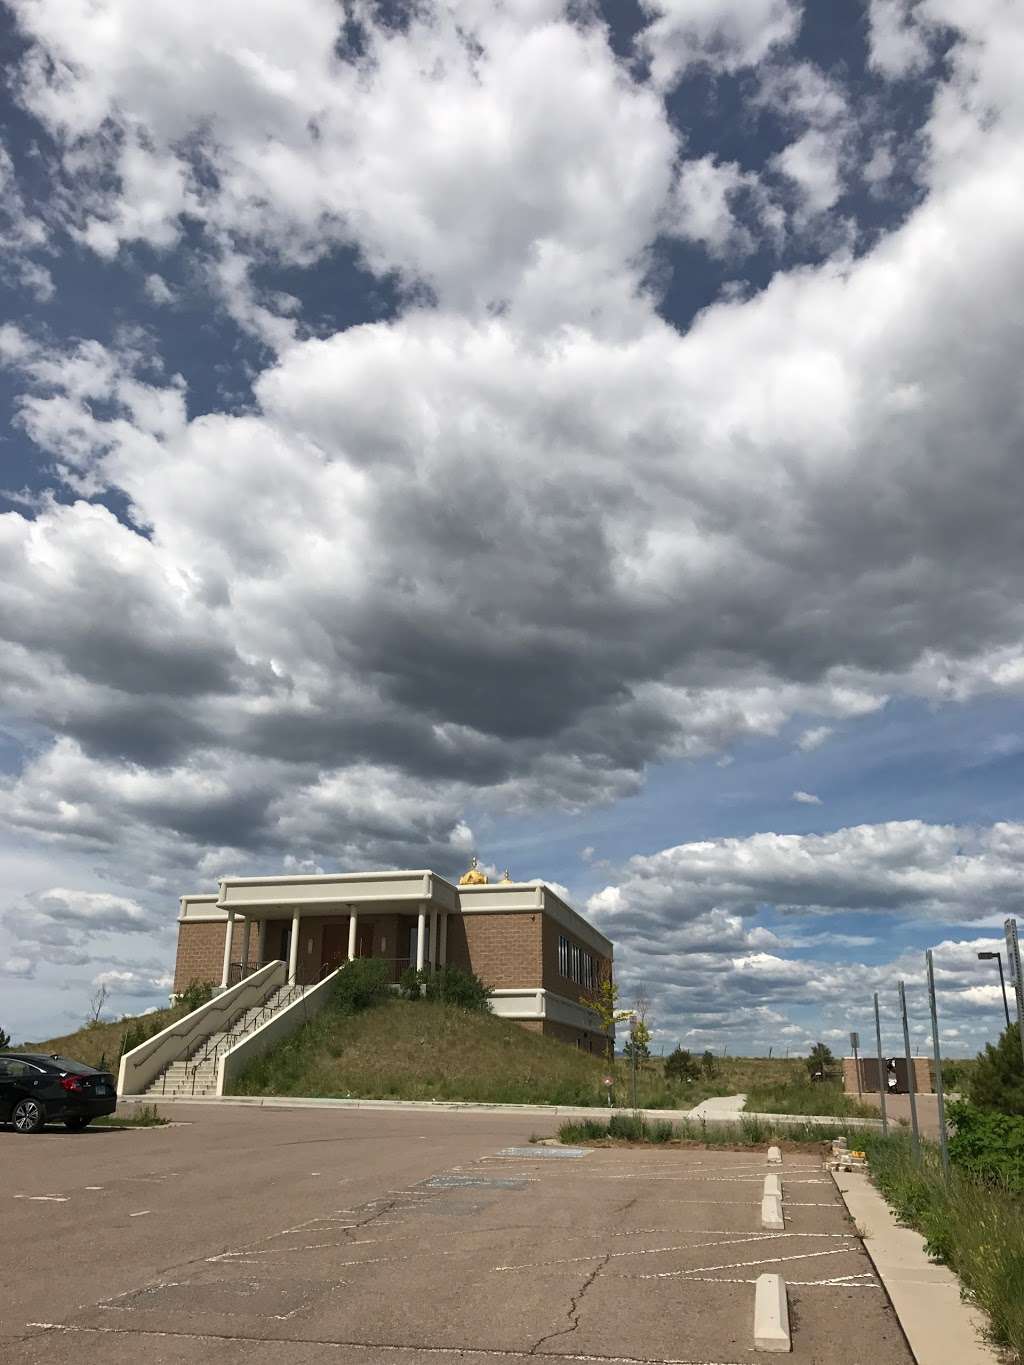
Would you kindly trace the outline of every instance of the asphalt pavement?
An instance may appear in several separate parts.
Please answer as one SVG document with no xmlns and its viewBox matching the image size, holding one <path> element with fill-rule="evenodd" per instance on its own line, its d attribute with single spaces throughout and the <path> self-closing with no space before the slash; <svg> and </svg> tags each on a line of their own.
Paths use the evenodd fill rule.
<svg viewBox="0 0 1024 1365">
<path fill-rule="evenodd" d="M 0 1260 L 0 1361 L 6 1362 L 189 1363 L 288 1365 L 516 1362 L 539 1358 L 645 1365 L 765 1365 L 776 1357 L 752 1349 L 754 1284 L 763 1271 L 787 1278 L 796 1365 L 912 1365 L 900 1326 L 819 1158 L 787 1154 L 782 1168 L 786 1230 L 766 1233 L 760 1222 L 765 1153 L 613 1148 L 575 1154 L 530 1145 L 531 1120 L 487 1115 L 178 1106 L 171 1128 L 22 1136 L 0 1129 L 4 1213 Z"/>
</svg>

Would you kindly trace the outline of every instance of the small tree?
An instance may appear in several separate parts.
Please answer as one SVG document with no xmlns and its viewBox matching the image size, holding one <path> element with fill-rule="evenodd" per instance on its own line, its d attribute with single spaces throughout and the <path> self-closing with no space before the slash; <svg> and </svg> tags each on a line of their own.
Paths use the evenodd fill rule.
<svg viewBox="0 0 1024 1365">
<path fill-rule="evenodd" d="M 1013 1023 L 1004 1030 L 997 1044 L 988 1044 L 979 1056 L 970 1084 L 970 1101 L 976 1107 L 1009 1115 L 1024 1116 L 1024 1060 L 1017 1023 Z"/>
<path fill-rule="evenodd" d="M 805 1061 L 808 1072 L 812 1079 L 819 1073 L 824 1080 L 828 1080 L 835 1065 L 835 1059 L 827 1045 L 819 1041 L 814 1046 Z"/>
<path fill-rule="evenodd" d="M 108 988 L 106 984 L 101 984 L 91 997 L 86 1022 L 86 1027 L 96 1027 L 101 1021 L 101 1017 L 108 995 Z"/>
<path fill-rule="evenodd" d="M 10 1047 L 11 1043 L 11 1037 L 4 1029 L 0 1028 L 0 1049 L 6 1049 Z"/>
<path fill-rule="evenodd" d="M 700 1064 L 704 1077 L 709 1080 L 714 1079 L 717 1075 L 717 1067 L 716 1060 L 712 1051 L 709 1049 L 703 1052 Z"/>
<path fill-rule="evenodd" d="M 638 1064 L 650 1059 L 651 1054 L 650 1049 L 651 1031 L 642 1018 L 636 1020 L 624 1048 L 624 1054 L 631 1061 L 635 1058 Z"/>
<path fill-rule="evenodd" d="M 665 1059 L 664 1072 L 667 1080 L 683 1083 L 688 1083 L 696 1079 L 698 1074 L 697 1065 L 691 1052 L 687 1049 L 677 1046 L 671 1054 Z"/>
<path fill-rule="evenodd" d="M 617 1003 L 620 992 L 618 986 L 613 980 L 610 969 L 605 968 L 601 973 L 595 986 L 581 996 L 581 1002 L 599 1016 L 603 1031 L 606 1036 L 605 1057 L 610 1063 L 614 1058 L 613 1034 L 615 1025 L 631 1017 L 631 1011 L 617 1009 Z"/>
</svg>

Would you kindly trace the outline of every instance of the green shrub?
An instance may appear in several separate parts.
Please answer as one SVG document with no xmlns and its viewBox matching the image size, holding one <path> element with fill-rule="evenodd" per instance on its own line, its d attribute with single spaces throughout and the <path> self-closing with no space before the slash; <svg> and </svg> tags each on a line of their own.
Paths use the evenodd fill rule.
<svg viewBox="0 0 1024 1365">
<path fill-rule="evenodd" d="M 997 1045 L 988 1044 L 976 1062 L 970 1082 L 969 1100 L 978 1108 L 994 1110 L 1006 1114 L 1024 1116 L 1024 1058 L 1017 1024 L 1012 1024 L 1004 1031 Z"/>
<path fill-rule="evenodd" d="M 981 1181 L 1024 1193 L 1024 1117 L 981 1109 L 967 1102 L 950 1104 L 947 1113 L 954 1130 L 949 1140 L 950 1159 L 959 1167 Z"/>
<path fill-rule="evenodd" d="M 403 970 L 399 979 L 399 995 L 406 1000 L 417 1000 L 423 996 L 423 989 L 426 985 L 427 977 L 426 973 L 410 966 Z"/>
<path fill-rule="evenodd" d="M 427 981 L 427 997 L 464 1009 L 480 1012 L 490 1012 L 490 990 L 476 974 L 453 965 L 447 965 L 440 969 L 435 977 Z"/>
<path fill-rule="evenodd" d="M 672 1123 L 666 1120 L 659 1120 L 650 1125 L 648 1135 L 650 1142 L 658 1144 L 670 1142 L 676 1134 Z"/>
<path fill-rule="evenodd" d="M 213 997 L 213 986 L 209 983 L 193 978 L 177 997 L 177 1003 L 185 1009 L 186 1013 L 190 1013 L 206 1003 Z"/>
<path fill-rule="evenodd" d="M 690 1051 L 677 1046 L 664 1061 L 664 1073 L 667 1080 L 685 1083 L 696 1079 L 698 1074 L 697 1064 Z"/>
<path fill-rule="evenodd" d="M 384 1000 L 390 992 L 391 968 L 385 959 L 371 958 L 357 958 L 345 964 L 338 973 L 334 990 L 334 1002 L 343 1013 L 354 1013 L 367 1008 Z"/>
<path fill-rule="evenodd" d="M 607 1137 L 637 1141 L 645 1140 L 647 1136 L 646 1122 L 641 1115 L 625 1114 L 615 1114 L 609 1120 L 607 1128 Z"/>
</svg>

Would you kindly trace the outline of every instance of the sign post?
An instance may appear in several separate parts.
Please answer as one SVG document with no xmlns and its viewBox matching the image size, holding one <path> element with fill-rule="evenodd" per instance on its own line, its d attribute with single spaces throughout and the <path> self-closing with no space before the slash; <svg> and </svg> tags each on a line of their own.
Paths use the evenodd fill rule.
<svg viewBox="0 0 1024 1365">
<path fill-rule="evenodd" d="M 859 1033 L 855 1031 L 850 1031 L 850 1042 L 855 1064 L 858 1100 L 862 1097 L 862 1090 L 858 1051 L 860 1043 Z"/>
<path fill-rule="evenodd" d="M 941 1052 L 939 1036 L 932 949 L 926 951 L 927 974 L 936 1075 L 935 1080 L 937 1098 L 940 1145 L 943 1169 L 947 1179 L 949 1172 L 949 1158 L 945 1116 L 945 1110 Z"/>
<path fill-rule="evenodd" d="M 1023 1055 L 1024 1055 L 1024 978 L 1022 978 L 1021 955 L 1018 934 L 1017 922 L 1015 918 L 1008 918 L 1005 922 L 1004 926 L 1009 967 L 1014 981 L 1016 998 L 1018 1031 Z"/>
<path fill-rule="evenodd" d="M 886 1085 L 885 1068 L 882 1053 L 882 1046 L 878 995 L 876 991 L 874 995 L 874 1007 L 876 1030 L 877 1063 L 879 1094 L 883 1136 L 888 1136 L 888 1126 L 886 1104 Z"/>
<path fill-rule="evenodd" d="M 900 1008 L 905 1049 L 912 1134 L 911 1133 L 912 1153 L 915 1161 L 920 1161 L 920 1145 L 916 1101 L 916 1079 L 911 1048 L 904 982 L 900 979 L 898 986 Z"/>
</svg>

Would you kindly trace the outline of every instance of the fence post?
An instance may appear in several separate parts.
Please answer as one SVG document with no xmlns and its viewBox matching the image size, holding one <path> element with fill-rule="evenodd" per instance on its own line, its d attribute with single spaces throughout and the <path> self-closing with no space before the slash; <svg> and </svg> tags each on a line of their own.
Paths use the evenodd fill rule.
<svg viewBox="0 0 1024 1365">
<path fill-rule="evenodd" d="M 904 981 L 900 980 L 898 984 L 898 990 L 908 1078 L 908 1091 L 910 1106 L 912 1134 L 912 1152 L 915 1160 L 920 1161 L 920 1143 L 916 1102 L 916 1077 L 914 1072 L 907 1013 Z"/>
<path fill-rule="evenodd" d="M 874 1008 L 876 1031 L 877 1065 L 881 1116 L 883 1137 L 888 1135 L 888 1125 L 886 1105 L 885 1072 L 884 1062 L 882 1054 L 882 1046 L 878 995 L 876 991 L 874 995 Z"/>
<path fill-rule="evenodd" d="M 932 1024 L 933 1046 L 936 1071 L 936 1087 L 941 1157 L 944 1173 L 948 1178 L 949 1168 L 949 1157 L 945 1118 L 944 1087 L 942 1073 L 942 1061 L 939 1037 L 934 977 L 933 954 L 930 948 L 926 953 L 929 999 Z"/>
</svg>

